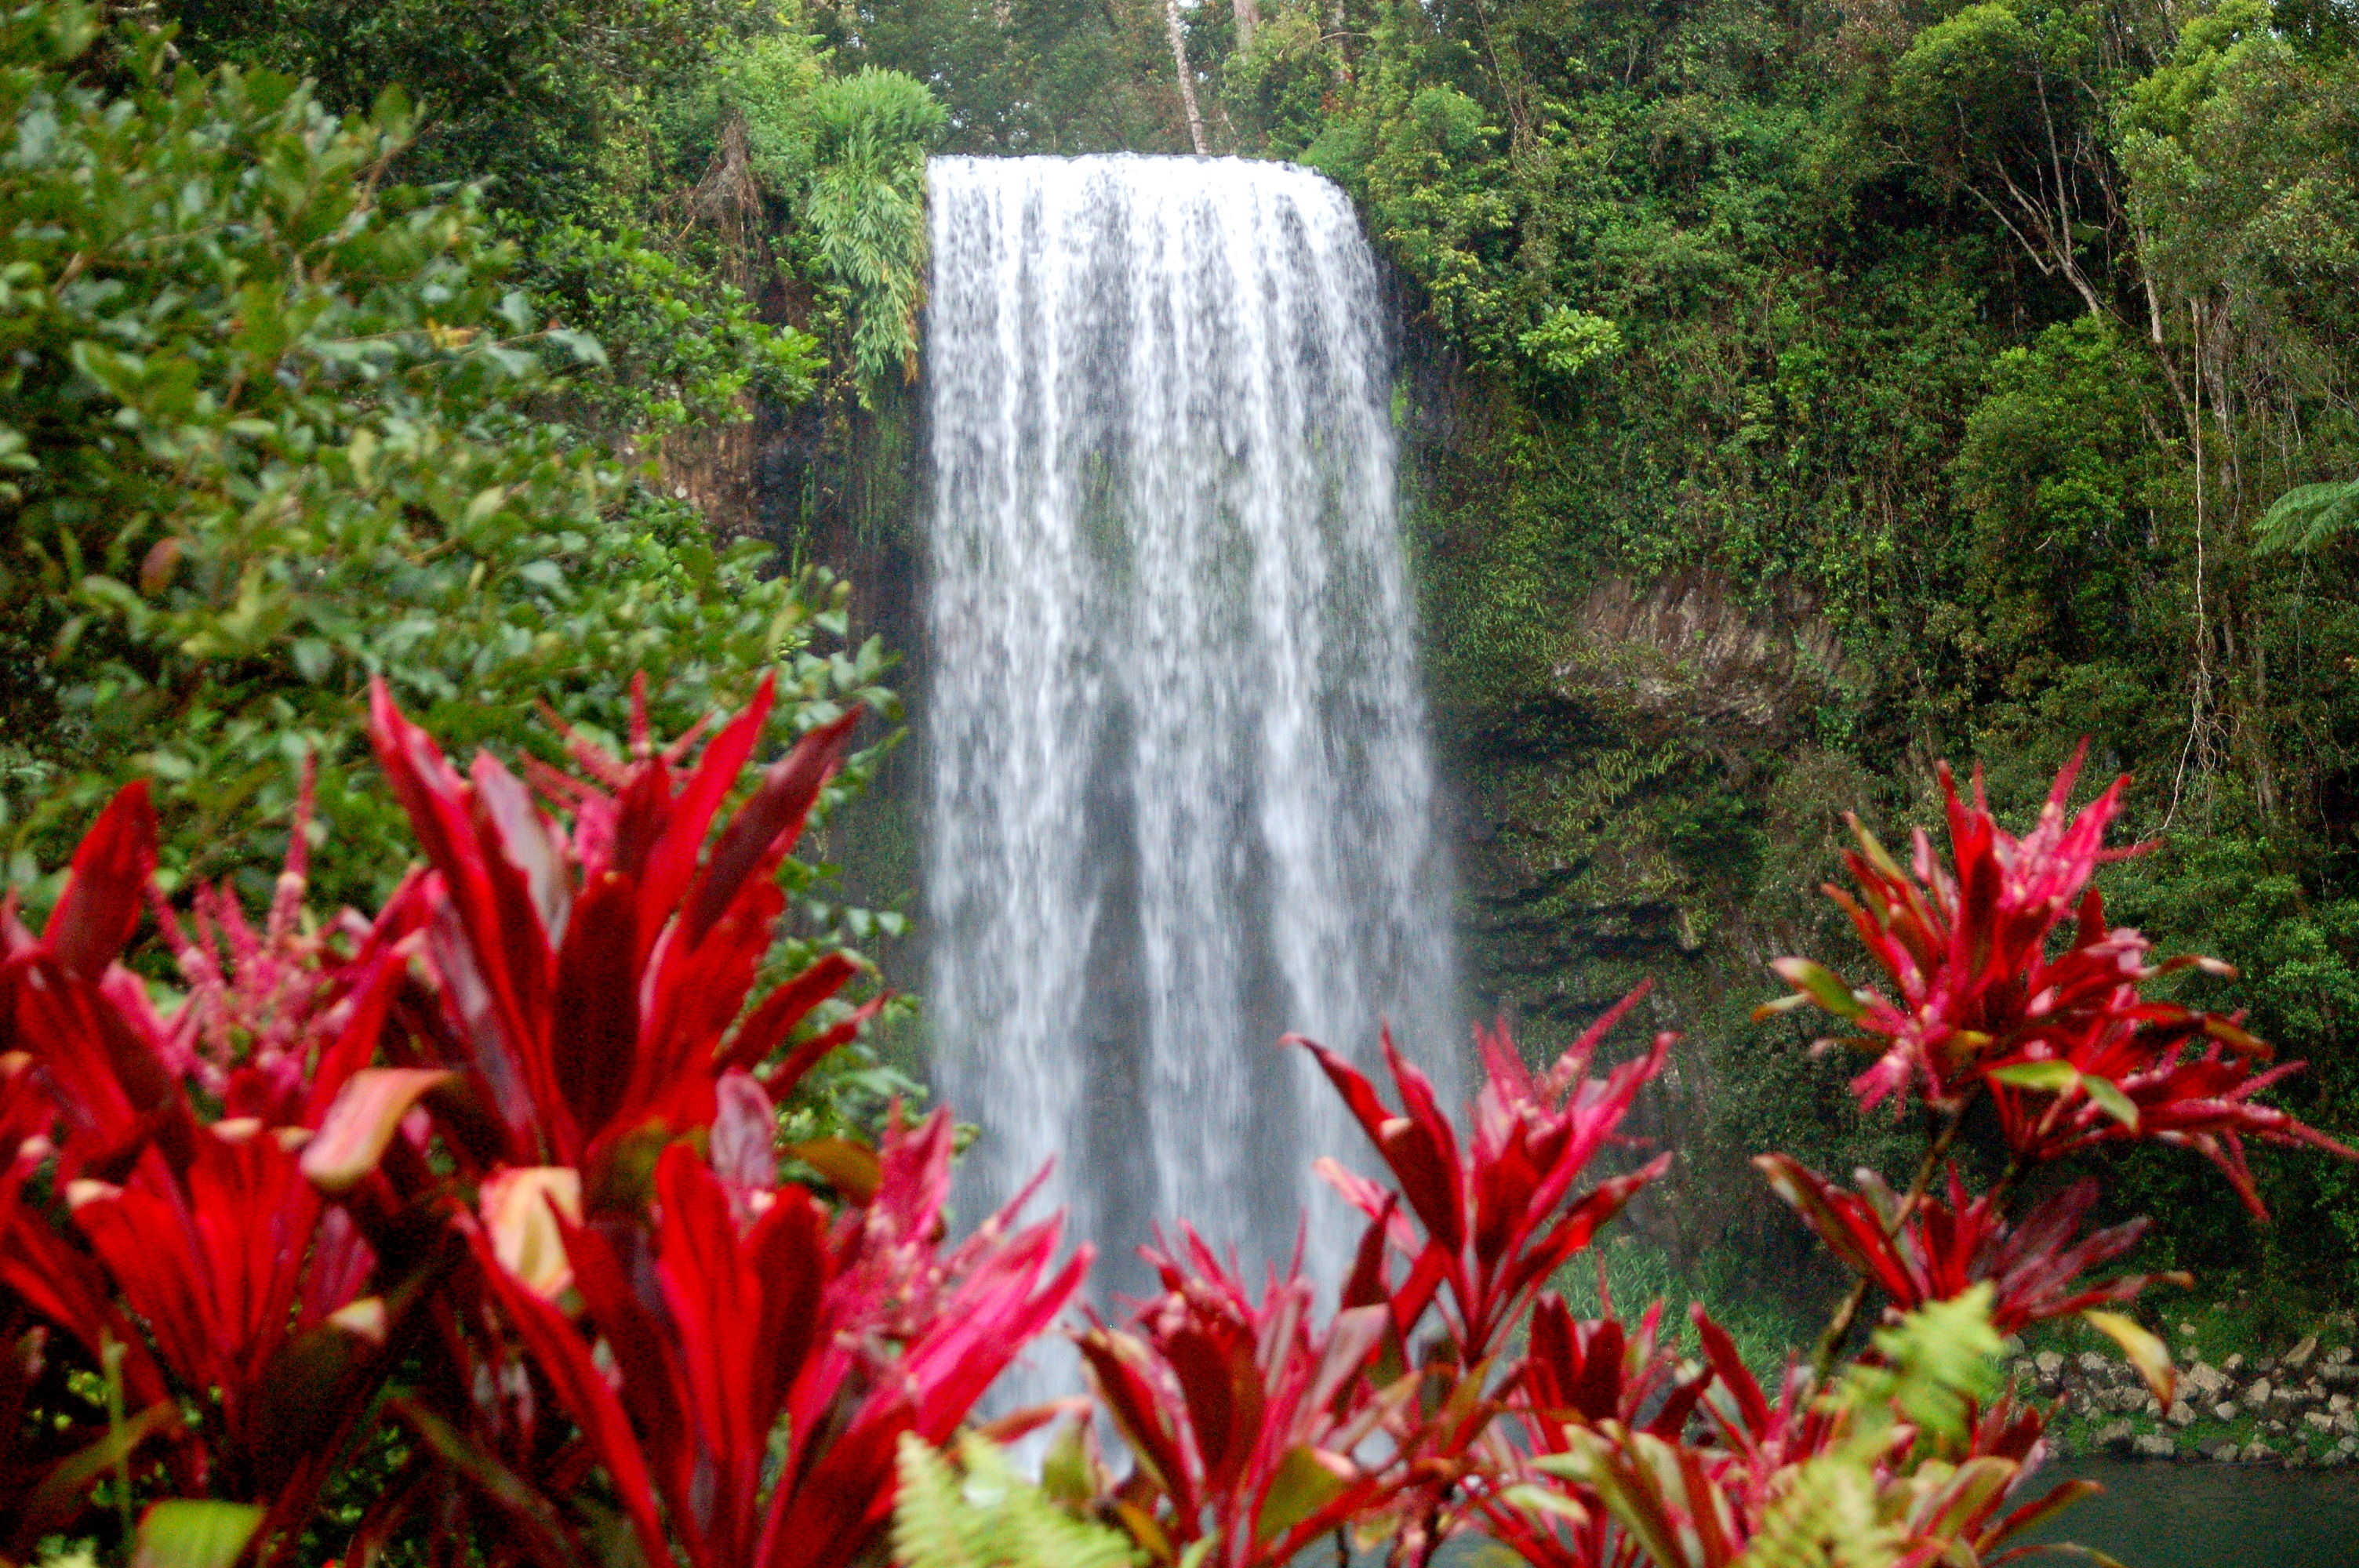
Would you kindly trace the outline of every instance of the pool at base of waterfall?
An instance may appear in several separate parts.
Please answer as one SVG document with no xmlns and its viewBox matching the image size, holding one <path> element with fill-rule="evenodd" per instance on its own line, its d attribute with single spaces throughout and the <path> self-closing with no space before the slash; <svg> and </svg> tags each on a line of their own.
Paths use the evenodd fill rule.
<svg viewBox="0 0 2359 1568">
<path fill-rule="evenodd" d="M 2099 1551 L 2131 1568 L 2359 1568 L 2359 1476 L 2347 1470 L 2282 1469 L 2235 1465 L 2075 1460 L 2056 1465 L 2041 1474 L 2041 1482 L 2083 1477 L 2099 1482 L 2106 1490 L 2082 1500 L 2033 1534 L 2042 1542 L 2073 1542 Z"/>
</svg>

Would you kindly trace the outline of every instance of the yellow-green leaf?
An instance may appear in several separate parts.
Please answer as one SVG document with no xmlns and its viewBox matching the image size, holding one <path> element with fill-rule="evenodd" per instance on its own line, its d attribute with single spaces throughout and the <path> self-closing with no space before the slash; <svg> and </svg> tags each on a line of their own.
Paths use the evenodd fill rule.
<svg viewBox="0 0 2359 1568">
<path fill-rule="evenodd" d="M 2089 1323 L 2114 1341 L 2159 1403 L 2167 1409 L 2174 1402 L 2177 1373 L 2168 1347 L 2162 1340 L 2125 1314 L 2092 1309 L 2082 1314 Z"/>
<path fill-rule="evenodd" d="M 264 1510 L 256 1506 L 209 1500 L 176 1499 L 151 1504 L 140 1520 L 132 1557 L 132 1568 L 233 1568 L 264 1519 Z"/>
</svg>

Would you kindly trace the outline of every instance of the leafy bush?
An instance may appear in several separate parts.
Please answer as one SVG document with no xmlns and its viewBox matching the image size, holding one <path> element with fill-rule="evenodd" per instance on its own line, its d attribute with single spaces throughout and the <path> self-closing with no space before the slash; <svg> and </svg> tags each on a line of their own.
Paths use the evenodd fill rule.
<svg viewBox="0 0 2359 1568">
<path fill-rule="evenodd" d="M 596 339 L 548 319 L 511 279 L 514 251 L 494 236 L 471 189 L 433 193 L 388 179 L 413 124 L 395 94 L 367 119 L 336 121 L 293 81 L 264 71 L 170 70 L 163 36 L 129 25 L 102 35 L 90 7 L 40 5 L 0 17 L 0 107 L 12 129 L 0 179 L 0 222 L 13 246 L 0 286 L 0 440 L 6 551 L 0 557 L 0 775 L 17 878 L 60 848 L 58 833 L 134 773 L 156 782 L 165 881 L 268 865 L 303 756 L 318 754 L 322 886 L 338 899 L 384 891 L 402 863 L 398 816 L 362 784 L 361 691 L 376 676 L 459 738 L 519 741 L 536 703 L 608 738 L 624 730 L 628 671 L 653 669 L 656 721 L 677 729 L 776 666 L 788 674 L 795 722 L 823 720 L 857 696 L 885 707 L 878 650 L 820 658 L 810 641 L 842 621 L 823 581 L 766 579 L 758 548 L 715 551 L 693 510 L 651 492 L 603 447 L 545 416 L 604 374 Z M 637 291 L 639 259 L 584 244 L 584 268 L 622 266 L 621 291 Z M 718 395 L 711 362 L 663 372 L 702 386 L 673 401 Z M 787 343 L 768 363 L 788 380 L 809 375 L 807 351 Z"/>
</svg>

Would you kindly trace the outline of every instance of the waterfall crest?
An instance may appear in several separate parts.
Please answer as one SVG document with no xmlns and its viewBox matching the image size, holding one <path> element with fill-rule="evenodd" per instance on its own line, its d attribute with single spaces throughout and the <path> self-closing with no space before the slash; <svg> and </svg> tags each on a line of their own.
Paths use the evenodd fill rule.
<svg viewBox="0 0 2359 1568">
<path fill-rule="evenodd" d="M 972 1221 L 1056 1158 L 1045 1201 L 1071 1206 L 1077 1232 L 1101 1245 L 1098 1294 L 1144 1282 L 1129 1256 L 1155 1223 L 1183 1217 L 1251 1260 L 1278 1258 L 1310 1207 L 1311 1267 L 1332 1281 L 1355 1231 L 1308 1170 L 1314 1154 L 1353 1155 L 1360 1141 L 1305 1054 L 1275 1046 L 1297 1030 L 1371 1062 L 1381 1015 L 1431 1071 L 1455 1057 L 1447 872 L 1431 822 L 1434 792 L 1395 496 L 1395 450 L 1376 271 L 1346 199 L 1312 171 L 1263 161 L 1123 157 L 934 159 L 927 376 L 932 496 L 929 617 L 929 1000 L 940 1087 L 983 1136 L 964 1163 L 960 1207 Z"/>
</svg>

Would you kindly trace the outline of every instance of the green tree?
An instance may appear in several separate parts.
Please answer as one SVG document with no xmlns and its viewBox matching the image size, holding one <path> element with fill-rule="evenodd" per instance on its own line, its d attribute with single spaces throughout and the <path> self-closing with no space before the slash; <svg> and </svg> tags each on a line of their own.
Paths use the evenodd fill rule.
<svg viewBox="0 0 2359 1568">
<path fill-rule="evenodd" d="M 323 899 L 381 888 L 406 857 L 390 802 L 361 784 L 361 690 L 376 675 L 453 743 L 527 744 L 538 704 L 611 738 L 622 733 L 633 672 L 649 672 L 658 725 L 673 732 L 776 667 L 796 699 L 782 705 L 781 733 L 818 721 L 856 697 L 890 710 L 878 649 L 821 656 L 812 640 L 841 622 L 841 600 L 816 581 L 764 576 L 758 547 L 716 552 L 693 510 L 655 493 L 605 448 L 542 412 L 606 373 L 596 340 L 550 321 L 513 280 L 515 259 L 466 189 L 439 196 L 392 178 L 410 125 L 397 96 L 365 120 L 338 121 L 297 83 L 266 70 L 173 69 L 166 36 L 128 23 L 103 36 L 91 9 L 42 5 L 9 13 L 0 36 L 0 107 L 14 133 L 0 163 L 0 231 L 12 236 L 0 301 L 0 702 L 8 717 L 6 794 L 16 866 L 55 865 L 103 793 L 133 773 L 158 783 L 172 875 L 217 874 L 268 864 L 302 755 L 321 757 Z"/>
</svg>

